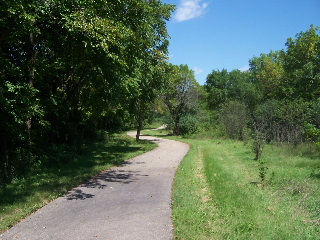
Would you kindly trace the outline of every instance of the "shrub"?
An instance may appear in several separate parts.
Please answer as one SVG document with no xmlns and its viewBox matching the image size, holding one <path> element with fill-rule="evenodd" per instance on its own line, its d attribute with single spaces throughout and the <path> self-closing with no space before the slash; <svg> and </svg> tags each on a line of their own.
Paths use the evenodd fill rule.
<svg viewBox="0 0 320 240">
<path fill-rule="evenodd" d="M 230 138 L 232 138 L 242 140 L 245 138 L 245 130 L 249 121 L 248 113 L 247 108 L 244 103 L 236 101 L 231 101 L 223 105 L 220 114 L 220 121 L 225 131 Z"/>
<path fill-rule="evenodd" d="M 179 126 L 180 134 L 183 136 L 185 136 L 196 133 L 199 129 L 199 126 L 200 124 L 198 120 L 195 115 L 188 114 L 184 116 L 183 116 L 180 121 Z"/>
<path fill-rule="evenodd" d="M 285 101 L 269 100 L 264 103 L 258 106 L 254 113 L 254 125 L 257 130 L 265 135 L 265 140 L 269 141 L 274 140 L 278 142 L 284 142 L 297 144 L 302 142 L 305 140 L 304 135 L 305 124 L 310 118 L 308 113 L 309 109 L 309 104 L 301 100 L 291 101 L 293 102 Z"/>
</svg>

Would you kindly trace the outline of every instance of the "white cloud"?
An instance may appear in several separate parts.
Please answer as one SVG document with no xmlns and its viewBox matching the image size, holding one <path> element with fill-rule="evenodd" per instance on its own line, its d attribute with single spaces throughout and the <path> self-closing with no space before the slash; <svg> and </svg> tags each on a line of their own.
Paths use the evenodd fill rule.
<svg viewBox="0 0 320 240">
<path fill-rule="evenodd" d="M 241 72 L 244 72 L 249 70 L 251 68 L 247 65 L 239 69 Z"/>
<path fill-rule="evenodd" d="M 197 67 L 194 67 L 193 70 L 196 76 L 197 75 L 198 75 L 202 73 L 203 71 L 203 70 Z"/>
<path fill-rule="evenodd" d="M 192 19 L 200 16 L 204 14 L 206 7 L 207 9 L 208 4 L 207 2 L 203 2 L 202 4 L 202 0 L 180 0 L 180 4 L 179 4 L 175 15 L 174 18 L 176 21 L 180 22 Z"/>
</svg>

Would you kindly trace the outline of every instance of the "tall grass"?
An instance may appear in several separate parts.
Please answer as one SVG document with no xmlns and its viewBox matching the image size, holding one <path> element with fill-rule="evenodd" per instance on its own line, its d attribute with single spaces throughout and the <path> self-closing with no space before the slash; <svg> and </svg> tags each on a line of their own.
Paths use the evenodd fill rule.
<svg viewBox="0 0 320 240">
<path fill-rule="evenodd" d="M 258 173 L 258 163 L 248 158 L 248 153 L 247 148 L 243 146 L 241 142 L 224 141 L 220 144 L 213 144 L 204 150 L 204 162 L 207 179 L 211 188 L 213 199 L 218 207 L 217 220 L 223 225 L 224 232 L 216 237 L 219 239 L 317 239 L 319 235 L 317 224 L 313 224 L 312 214 L 316 213 L 301 201 L 307 201 L 315 207 L 319 199 L 319 183 L 309 178 L 311 170 L 306 169 L 297 171 L 295 162 L 308 162 L 308 159 L 299 158 L 293 159 L 284 155 L 279 154 L 277 147 L 271 147 L 265 156 L 269 172 L 273 172 L 274 176 L 266 186 L 261 180 Z M 305 192 L 295 199 L 292 192 L 284 189 L 289 188 L 294 188 L 298 187 L 298 192 Z M 305 199 L 308 195 L 309 199 Z"/>
<path fill-rule="evenodd" d="M 189 153 L 180 165 L 176 175 L 173 194 L 173 214 L 175 234 L 175 239 L 294 239 L 320 239 L 320 162 L 319 153 L 311 147 L 305 145 L 292 147 L 288 146 L 266 145 L 261 158 L 263 162 L 255 161 L 250 142 L 246 144 L 239 141 L 220 139 L 215 139 L 205 134 L 201 134 L 200 140 L 195 137 L 191 139 L 176 137 L 168 137 L 189 143 L 191 147 Z M 264 173 L 264 180 L 260 177 Z"/>
<path fill-rule="evenodd" d="M 4 188 L 0 188 L 0 232 L 2 232 L 10 227 L 20 220 L 64 193 L 102 171 L 107 169 L 115 165 L 121 164 L 124 160 L 129 159 L 150 150 L 154 149 L 156 145 L 152 143 L 144 141 L 137 142 L 124 134 L 122 135 L 115 135 L 113 138 L 100 142 L 93 143 L 82 147 L 80 152 L 74 153 L 62 154 L 65 159 L 61 162 L 58 158 L 56 165 L 52 166 L 42 167 L 35 170 L 26 177 L 22 179 L 16 179 L 12 184 L 8 185 Z"/>
</svg>

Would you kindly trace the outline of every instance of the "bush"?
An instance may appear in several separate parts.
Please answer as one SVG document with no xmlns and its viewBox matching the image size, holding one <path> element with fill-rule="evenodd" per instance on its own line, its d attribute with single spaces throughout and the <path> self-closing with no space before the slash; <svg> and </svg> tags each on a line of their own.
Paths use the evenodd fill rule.
<svg viewBox="0 0 320 240">
<path fill-rule="evenodd" d="M 308 123 L 305 128 L 306 137 L 314 143 L 320 148 L 320 129 L 316 128 L 317 127 L 312 124 Z"/>
<path fill-rule="evenodd" d="M 303 142 L 305 139 L 304 128 L 305 130 L 305 123 L 310 120 L 309 113 L 309 104 L 301 100 L 291 101 L 293 102 L 285 101 L 269 100 L 264 103 L 258 106 L 254 113 L 254 128 L 265 135 L 265 140 L 269 141 L 274 140 L 278 142 L 294 143 L 295 144 Z"/>
<path fill-rule="evenodd" d="M 311 103 L 311 107 L 310 111 L 311 119 L 312 123 L 318 128 L 320 128 L 320 98 L 318 98 L 318 99 L 314 101 Z"/>
<path fill-rule="evenodd" d="M 220 114 L 220 122 L 221 122 L 224 129 L 228 136 L 228 137 L 236 139 L 243 140 L 245 137 L 246 128 L 249 121 L 249 115 L 247 109 L 247 108 L 244 103 L 236 101 L 231 101 L 223 105 Z"/>
<path fill-rule="evenodd" d="M 179 126 L 180 134 L 183 136 L 185 136 L 196 133 L 199 129 L 200 124 L 198 120 L 194 115 L 189 114 L 184 116 L 183 116 L 180 121 Z"/>
</svg>

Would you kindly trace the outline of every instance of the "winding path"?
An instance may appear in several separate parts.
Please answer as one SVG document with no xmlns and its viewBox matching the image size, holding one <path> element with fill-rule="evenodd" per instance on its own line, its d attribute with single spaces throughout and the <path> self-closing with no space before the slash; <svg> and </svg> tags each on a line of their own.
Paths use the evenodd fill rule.
<svg viewBox="0 0 320 240">
<path fill-rule="evenodd" d="M 157 143 L 159 147 L 151 151 L 127 161 L 122 165 L 103 172 L 96 177 L 72 190 L 67 194 L 53 201 L 4 233 L 0 236 L 1 240 L 17 239 L 40 240 L 52 239 L 56 240 L 65 239 L 93 240 L 98 239 L 108 240 L 139 239 L 148 240 L 173 239 L 171 212 L 171 191 L 174 175 L 180 162 L 188 151 L 188 145 L 180 142 L 147 136 L 141 136 L 141 138 Z M 129 132 L 130 136 L 135 137 L 135 132 Z"/>
</svg>

